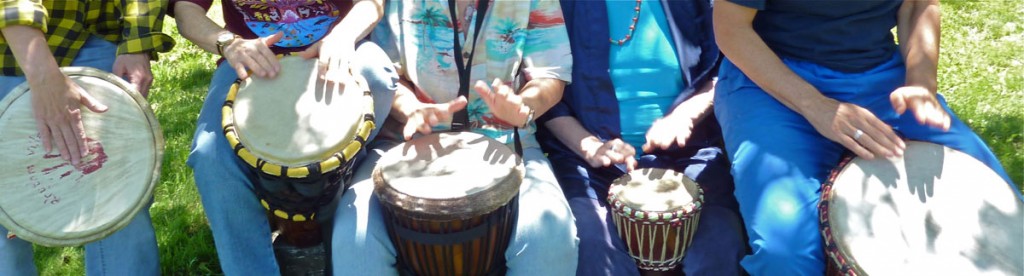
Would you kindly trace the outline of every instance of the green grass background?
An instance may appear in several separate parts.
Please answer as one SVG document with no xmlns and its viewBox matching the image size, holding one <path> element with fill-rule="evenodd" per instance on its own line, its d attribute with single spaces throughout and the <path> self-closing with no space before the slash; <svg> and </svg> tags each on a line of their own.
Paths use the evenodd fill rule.
<svg viewBox="0 0 1024 276">
<path fill-rule="evenodd" d="M 1024 72 L 1024 2 L 1017 0 L 991 0 L 987 1 L 944 1 L 942 7 L 942 22 L 941 59 L 939 71 L 940 92 L 946 96 L 955 112 L 981 135 L 997 154 L 1019 188 L 1024 180 Z M 166 54 L 153 66 L 156 78 L 149 100 L 161 124 L 166 141 L 165 155 L 161 179 L 151 211 L 160 250 L 162 273 L 169 275 L 200 275 L 221 274 L 211 234 L 194 183 L 191 170 L 185 165 L 196 120 L 214 67 L 215 58 L 180 37 L 173 20 L 168 19 L 164 30 L 176 39 L 178 45 L 173 52 Z M 84 275 L 83 252 L 81 247 L 57 248 L 36 247 L 36 263 L 42 275 Z M 211 9 L 211 15 L 219 20 L 219 7 Z"/>
</svg>

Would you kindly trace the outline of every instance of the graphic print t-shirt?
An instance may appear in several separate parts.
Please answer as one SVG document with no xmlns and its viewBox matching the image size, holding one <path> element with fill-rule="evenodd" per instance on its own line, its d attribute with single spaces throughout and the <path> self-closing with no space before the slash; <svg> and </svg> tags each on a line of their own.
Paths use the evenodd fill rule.
<svg viewBox="0 0 1024 276">
<path fill-rule="evenodd" d="M 300 51 L 324 37 L 336 23 L 341 20 L 351 7 L 351 1 L 330 0 L 223 0 L 222 5 L 226 29 L 247 39 L 269 36 L 279 32 L 283 32 L 283 38 L 273 46 L 274 53 L 282 53 Z M 171 3 L 179 1 L 193 2 L 207 9 L 212 5 L 213 0 L 176 0 Z"/>
</svg>

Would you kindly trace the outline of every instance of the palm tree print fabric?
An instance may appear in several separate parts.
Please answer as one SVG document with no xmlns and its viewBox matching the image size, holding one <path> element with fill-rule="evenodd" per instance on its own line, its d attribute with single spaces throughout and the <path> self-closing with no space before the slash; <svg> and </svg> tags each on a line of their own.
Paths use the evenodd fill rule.
<svg viewBox="0 0 1024 276">
<path fill-rule="evenodd" d="M 403 69 L 406 77 L 417 85 L 417 97 L 426 102 L 446 102 L 458 97 L 459 79 L 454 52 L 454 32 L 458 32 L 465 58 L 470 51 L 477 16 L 486 16 L 479 35 L 471 69 L 471 84 L 481 79 L 489 84 L 496 78 L 517 89 L 531 78 L 554 78 L 571 82 L 571 55 L 561 10 L 558 2 L 546 0 L 520 1 L 513 0 L 507 1 L 491 0 L 486 15 L 475 12 L 476 3 L 464 5 L 466 10 L 458 12 L 460 26 L 453 25 L 447 0 L 406 0 L 402 1 L 389 1 L 385 13 L 385 19 L 375 32 L 375 40 L 385 49 L 390 49 Z M 511 142 L 512 125 L 495 117 L 475 92 L 470 91 L 468 107 L 470 129 L 507 143 Z M 526 146 L 538 146 L 532 136 L 535 126 L 521 130 Z M 450 122 L 444 122 L 434 130 L 446 130 L 450 128 Z"/>
</svg>

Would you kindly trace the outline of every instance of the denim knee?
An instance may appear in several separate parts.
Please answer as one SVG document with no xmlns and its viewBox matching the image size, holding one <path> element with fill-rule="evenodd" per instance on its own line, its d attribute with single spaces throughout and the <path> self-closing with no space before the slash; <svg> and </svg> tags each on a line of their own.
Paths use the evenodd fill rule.
<svg viewBox="0 0 1024 276">
<path fill-rule="evenodd" d="M 364 41 L 357 45 L 356 53 L 354 57 L 353 63 L 355 67 L 354 71 L 360 72 L 361 76 L 367 81 L 367 85 L 371 92 L 374 102 L 374 119 L 376 127 L 369 136 L 369 140 L 373 139 L 379 131 L 389 114 L 395 93 L 397 89 L 399 77 L 393 65 L 387 55 L 373 42 Z"/>
</svg>

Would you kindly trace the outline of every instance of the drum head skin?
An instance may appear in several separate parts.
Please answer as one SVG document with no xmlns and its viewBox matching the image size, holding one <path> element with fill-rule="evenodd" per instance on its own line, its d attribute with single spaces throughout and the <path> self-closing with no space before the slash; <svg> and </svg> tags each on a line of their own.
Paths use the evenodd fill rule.
<svg viewBox="0 0 1024 276">
<path fill-rule="evenodd" d="M 615 198 L 626 206 L 634 209 L 655 212 L 672 212 L 686 209 L 693 210 L 696 201 L 701 201 L 702 192 L 696 183 L 681 173 L 672 170 L 647 168 L 633 171 L 616 180 L 614 184 L 622 187 L 609 192 Z"/>
<path fill-rule="evenodd" d="M 81 109 L 89 153 L 83 159 L 84 166 L 78 171 L 54 149 L 52 153 L 46 153 L 38 136 L 31 105 L 31 93 L 27 84 L 18 86 L 0 102 L 0 150 L 5 157 L 0 169 L 0 223 L 20 238 L 43 246 L 74 246 L 101 239 L 124 227 L 152 198 L 153 189 L 158 182 L 164 143 L 159 125 L 145 99 L 125 82 L 114 75 L 91 68 L 67 67 L 61 70 L 102 103 L 110 107 L 105 113 L 96 114 L 85 108 Z"/>
<path fill-rule="evenodd" d="M 833 181 L 823 186 L 822 215 L 822 229 L 829 253 L 843 270 L 843 263 L 847 264 L 847 272 L 876 275 L 1024 275 L 1024 205 L 1005 181 L 981 162 L 963 153 L 939 145 L 922 142 L 909 142 L 903 158 L 866 160 L 854 158 L 834 173 Z"/>
<path fill-rule="evenodd" d="M 347 147 L 354 140 L 368 110 L 372 113 L 372 99 L 364 94 L 364 89 L 358 85 L 335 86 L 327 84 L 317 76 L 317 59 L 306 59 L 296 56 L 281 57 L 281 71 L 273 80 L 253 77 L 241 81 L 233 105 L 233 120 L 238 137 L 244 147 L 257 157 L 273 164 L 290 167 L 299 167 L 326 160 Z"/>
<path fill-rule="evenodd" d="M 379 160 L 373 174 L 377 193 L 383 203 L 393 205 L 395 210 L 416 219 L 433 220 L 447 220 L 466 219 L 489 213 L 509 202 L 518 193 L 525 171 L 518 156 L 507 146 L 495 140 L 477 133 L 462 132 L 458 133 L 437 133 L 417 138 L 398 145 L 384 154 Z"/>
</svg>

